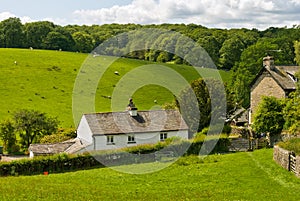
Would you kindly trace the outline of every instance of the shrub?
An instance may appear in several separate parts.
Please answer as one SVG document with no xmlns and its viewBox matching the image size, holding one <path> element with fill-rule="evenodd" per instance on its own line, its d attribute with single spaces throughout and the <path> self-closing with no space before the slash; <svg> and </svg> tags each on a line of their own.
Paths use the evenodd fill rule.
<svg viewBox="0 0 300 201">
<path fill-rule="evenodd" d="M 57 131 L 57 133 L 51 135 L 47 135 L 40 139 L 40 143 L 44 144 L 48 144 L 61 142 L 66 141 L 73 138 L 76 138 L 77 134 L 76 135 L 76 130 L 73 128 L 59 128 Z"/>
<path fill-rule="evenodd" d="M 46 171 L 50 173 L 57 173 L 61 172 L 85 169 L 95 167 L 104 167 L 104 165 L 112 166 L 155 161 L 155 152 L 164 149 L 164 151 L 172 151 L 177 158 L 184 153 L 187 155 L 198 155 L 201 148 L 209 150 L 209 147 L 204 147 L 212 143 L 216 143 L 211 153 L 216 153 L 228 151 L 229 139 L 227 138 L 219 138 L 219 136 L 208 136 L 204 142 L 204 139 L 186 140 L 180 140 L 176 138 L 164 142 L 160 142 L 156 144 L 147 144 L 130 147 L 118 150 L 111 150 L 99 151 L 75 155 L 59 154 L 51 156 L 42 156 L 31 159 L 26 159 L 15 161 L 9 163 L 5 162 L 0 163 L 0 176 L 17 175 L 28 175 L 41 174 Z M 187 162 L 180 165 L 188 165 L 189 162 Z"/>
<path fill-rule="evenodd" d="M 279 146 L 282 148 L 287 149 L 285 150 L 293 151 L 296 155 L 300 155 L 300 138 L 294 138 L 292 139 L 291 139 L 285 142 L 279 142 L 278 145 Z"/>
</svg>

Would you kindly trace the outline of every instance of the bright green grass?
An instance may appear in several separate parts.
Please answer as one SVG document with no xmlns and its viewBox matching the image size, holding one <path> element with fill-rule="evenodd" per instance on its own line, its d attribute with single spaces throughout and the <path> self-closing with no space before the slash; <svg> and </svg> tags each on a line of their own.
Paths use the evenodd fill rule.
<svg viewBox="0 0 300 201">
<path fill-rule="evenodd" d="M 0 121 L 11 116 L 9 115 L 18 109 L 33 109 L 41 111 L 53 116 L 57 116 L 61 123 L 61 127 L 74 127 L 72 108 L 72 98 L 73 88 L 77 75 L 81 73 L 84 74 L 80 69 L 88 55 L 79 53 L 40 50 L 16 49 L 0 49 L 0 89 L 1 93 L 0 98 Z M 99 82 L 98 88 L 95 94 L 88 94 L 87 98 L 91 96 L 95 99 L 96 112 L 112 111 L 111 100 L 105 97 L 111 96 L 123 75 L 125 75 L 137 67 L 153 64 L 149 62 L 144 61 L 120 58 L 113 63 L 104 73 Z M 167 102 L 171 102 L 173 98 L 172 92 L 167 88 L 161 87 L 157 85 L 151 85 L 142 86 L 132 94 L 123 89 L 123 93 L 122 100 L 116 110 L 123 110 L 126 106 L 129 97 L 132 96 L 135 100 L 136 105 L 142 110 L 157 108 Z M 189 82 L 200 77 L 193 68 L 188 66 L 167 64 L 158 64 L 160 65 L 167 66 L 176 71 Z M 96 57 L 93 61 L 96 66 L 99 66 L 95 73 L 101 72 L 111 57 Z M 201 73 L 209 76 L 213 76 L 214 70 L 198 68 Z M 221 76 L 226 83 L 230 78 L 229 72 L 220 71 Z M 86 84 L 89 84 L 90 78 L 86 77 Z M 81 112 L 83 113 L 92 112 L 88 109 Z M 120 76 L 113 74 L 117 70 L 120 74 Z M 81 115 L 78 115 L 76 121 L 77 123 Z M 82 101 L 82 105 L 86 105 L 86 101 Z M 17 60 L 17 65 L 13 64 Z M 155 99 L 158 103 L 153 103 Z M 125 99 L 126 104 L 122 103 Z M 174 85 L 169 82 L 168 85 Z M 140 80 L 144 80 L 140 76 Z"/>
<path fill-rule="evenodd" d="M 47 176 L 25 176 L 0 178 L 0 200 L 113 200 L 224 200 L 255 200 L 259 201 L 266 200 L 272 200 L 276 201 L 280 200 L 295 201 L 300 199 L 299 188 L 300 190 L 300 180 L 291 173 L 278 166 L 272 159 L 273 149 L 262 150 L 251 153 L 241 153 L 222 155 L 215 155 L 209 156 L 201 161 L 197 156 L 191 156 L 181 159 L 176 163 L 158 172 L 147 174 L 135 175 L 123 173 L 107 168 L 89 170 L 59 174 L 51 174 Z M 143 164 L 124 167 L 125 168 L 138 167 L 143 168 L 146 166 L 151 168 L 151 164 Z"/>
</svg>

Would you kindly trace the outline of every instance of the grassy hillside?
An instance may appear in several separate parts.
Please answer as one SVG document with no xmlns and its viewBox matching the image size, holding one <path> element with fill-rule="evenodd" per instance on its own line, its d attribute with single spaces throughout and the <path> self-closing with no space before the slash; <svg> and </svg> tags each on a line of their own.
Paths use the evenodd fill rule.
<svg viewBox="0 0 300 201">
<path fill-rule="evenodd" d="M 222 155 L 212 155 L 202 160 L 195 156 L 184 157 L 171 166 L 158 172 L 148 174 L 136 175 L 128 174 L 120 172 L 107 168 L 89 170 L 59 174 L 51 174 L 47 176 L 25 176 L 1 178 L 0 193 L 0 200 L 100 200 L 239 200 L 256 201 L 267 200 L 271 201 L 286 200 L 299 200 L 300 180 L 291 173 L 278 166 L 272 159 L 273 149 L 261 150 L 249 153 L 241 153 Z M 151 168 L 151 164 L 140 164 L 138 165 L 124 166 L 123 168 L 129 169 L 140 168 Z"/>
<path fill-rule="evenodd" d="M 17 110 L 26 108 L 39 110 L 53 116 L 58 116 L 62 127 L 67 127 L 74 126 L 72 111 L 72 96 L 74 83 L 77 75 L 83 73 L 80 69 L 88 55 L 86 54 L 54 51 L 19 49 L 0 49 L 0 89 L 1 93 L 0 98 L 0 120 L 4 119 L 9 117 L 11 113 Z M 94 96 L 96 101 L 95 106 L 97 111 L 111 111 L 111 99 L 107 98 L 111 95 L 123 75 L 137 67 L 144 66 L 152 63 L 143 61 L 120 58 L 111 65 L 104 73 L 99 83 L 98 88 Z M 139 88 L 133 95 L 136 103 L 139 109 L 149 109 L 163 104 L 172 100 L 172 93 L 166 88 L 155 85 L 146 85 Z M 198 78 L 198 75 L 192 67 L 168 64 L 161 64 L 175 70 L 189 81 Z M 94 62 L 99 64 L 99 71 L 101 71 L 101 64 L 105 65 L 105 61 L 108 57 L 96 57 Z M 220 74 L 227 82 L 230 76 L 228 72 L 222 71 Z M 213 70 L 204 69 L 200 69 L 201 73 L 208 75 L 213 74 Z M 120 76 L 114 74 L 115 70 L 119 72 Z M 128 100 L 128 96 L 123 98 Z M 156 99 L 157 103 L 152 102 Z"/>
</svg>

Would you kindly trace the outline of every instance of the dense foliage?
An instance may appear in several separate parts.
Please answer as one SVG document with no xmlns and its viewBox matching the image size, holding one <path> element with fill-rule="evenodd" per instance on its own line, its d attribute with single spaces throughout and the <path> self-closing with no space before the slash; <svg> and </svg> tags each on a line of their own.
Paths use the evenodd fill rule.
<svg viewBox="0 0 300 201">
<path fill-rule="evenodd" d="M 1 139 L 4 143 L 4 150 L 9 153 L 18 151 L 18 144 L 26 151 L 30 144 L 39 142 L 42 137 L 46 135 L 49 135 L 57 131 L 58 123 L 59 123 L 57 119 L 52 117 L 48 117 L 45 113 L 33 110 L 28 110 L 25 109 L 14 112 L 13 118 L 8 120 L 4 120 L 1 124 L 0 129 L 0 135 Z M 19 139 L 19 143 L 17 142 L 17 138 Z"/>
<path fill-rule="evenodd" d="M 284 124 L 283 108 L 284 106 L 281 100 L 276 99 L 275 97 L 271 97 L 265 96 L 262 100 L 254 117 L 253 128 L 257 133 L 270 133 L 270 135 L 273 135 L 280 134 L 283 128 Z"/>
</svg>

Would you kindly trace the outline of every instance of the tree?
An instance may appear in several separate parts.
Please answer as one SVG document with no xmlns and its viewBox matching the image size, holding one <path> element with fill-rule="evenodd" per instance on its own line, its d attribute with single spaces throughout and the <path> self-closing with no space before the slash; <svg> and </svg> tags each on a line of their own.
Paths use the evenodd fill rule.
<svg viewBox="0 0 300 201">
<path fill-rule="evenodd" d="M 243 42 L 239 37 L 235 36 L 233 36 L 225 41 L 222 46 L 219 52 L 220 52 L 219 66 L 222 68 L 229 69 L 230 69 L 236 64 L 234 63 L 240 60 L 240 58 L 241 54 L 245 48 L 245 46 Z"/>
<path fill-rule="evenodd" d="M 75 32 L 72 36 L 75 42 L 75 47 L 77 51 L 82 52 L 87 52 L 85 53 L 91 52 L 94 46 L 93 43 L 93 39 L 89 34 L 80 32 Z"/>
<path fill-rule="evenodd" d="M 288 130 L 291 134 L 300 133 L 300 106 L 299 108 L 300 102 L 300 97 L 296 93 L 292 93 L 290 98 L 285 101 L 285 106 L 283 110 L 283 111 L 285 122 L 284 128 Z"/>
<path fill-rule="evenodd" d="M 49 32 L 53 30 L 55 26 L 52 22 L 44 21 L 40 21 L 42 22 L 34 22 L 25 24 L 24 28 L 24 32 L 26 39 L 26 43 L 28 47 L 38 48 L 42 48 L 43 46 L 43 40 L 45 39 Z"/>
<path fill-rule="evenodd" d="M 15 128 L 18 132 L 20 136 L 23 148 L 28 148 L 30 144 L 34 143 L 39 141 L 39 140 L 42 136 L 51 134 L 55 132 L 56 132 L 58 126 L 58 122 L 57 118 L 47 117 L 45 113 L 43 113 L 33 110 L 24 110 L 26 109 L 15 112 L 13 118 L 15 122 Z"/>
<path fill-rule="evenodd" d="M 258 107 L 258 109 L 254 117 L 253 128 L 254 131 L 258 133 L 269 133 L 270 137 L 280 134 L 283 128 L 285 121 L 284 122 L 283 109 L 284 106 L 281 100 L 274 98 L 276 97 L 272 97 L 264 96 Z"/>
<path fill-rule="evenodd" d="M 6 151 L 9 153 L 11 153 L 19 150 L 16 150 L 16 137 L 14 123 L 10 120 L 4 120 L 0 125 L 0 138 L 3 142 L 4 147 L 4 151 Z"/>
<path fill-rule="evenodd" d="M 13 18 L 9 18 L 5 20 L 0 23 L 0 33 L 1 31 L 4 35 L 4 43 L 5 47 L 15 48 L 18 47 L 22 47 L 23 41 L 23 26 L 20 19 L 15 17 Z"/>
<path fill-rule="evenodd" d="M 288 99 L 286 99 L 285 104 L 285 106 L 283 110 L 285 121 L 285 123 L 284 128 L 288 130 L 291 133 L 300 133 L 300 89 L 300 83 L 298 80 L 296 91 L 292 93 Z M 299 81 L 300 76 L 300 72 L 296 73 L 296 75 Z"/>
<path fill-rule="evenodd" d="M 201 46 L 201 47 L 205 49 L 211 58 L 214 62 L 216 64 L 218 64 L 219 57 L 219 53 L 220 45 L 217 40 L 214 36 L 204 36 L 198 40 L 198 42 Z"/>
<path fill-rule="evenodd" d="M 238 106 L 242 106 L 243 107 L 248 108 L 250 104 L 250 84 L 252 80 L 252 78 L 251 74 L 246 67 L 239 67 L 237 70 L 232 72 L 231 86 L 230 89 L 233 95 L 234 102 L 238 104 Z"/>
<path fill-rule="evenodd" d="M 71 35 L 67 30 L 62 27 L 57 26 L 53 31 L 49 32 L 45 38 L 44 37 L 43 44 L 44 48 L 53 50 L 57 50 L 61 49 L 67 51 L 73 51 L 74 49 L 75 43 Z"/>
<path fill-rule="evenodd" d="M 295 55 L 295 60 L 298 65 L 300 65 L 300 42 L 299 41 L 295 41 L 294 43 Z"/>
<path fill-rule="evenodd" d="M 182 91 L 178 98 L 178 99 L 175 103 L 180 104 L 176 106 L 180 109 L 180 110 L 192 133 L 198 132 L 209 125 L 210 120 L 211 116 L 211 102 L 208 89 L 206 86 L 205 82 L 202 78 L 198 78 L 200 79 L 194 80 L 191 84 L 191 86 Z M 197 106 L 194 105 L 192 98 L 192 97 L 196 97 L 198 105 L 198 107 L 199 113 L 197 110 L 196 112 Z"/>
</svg>

